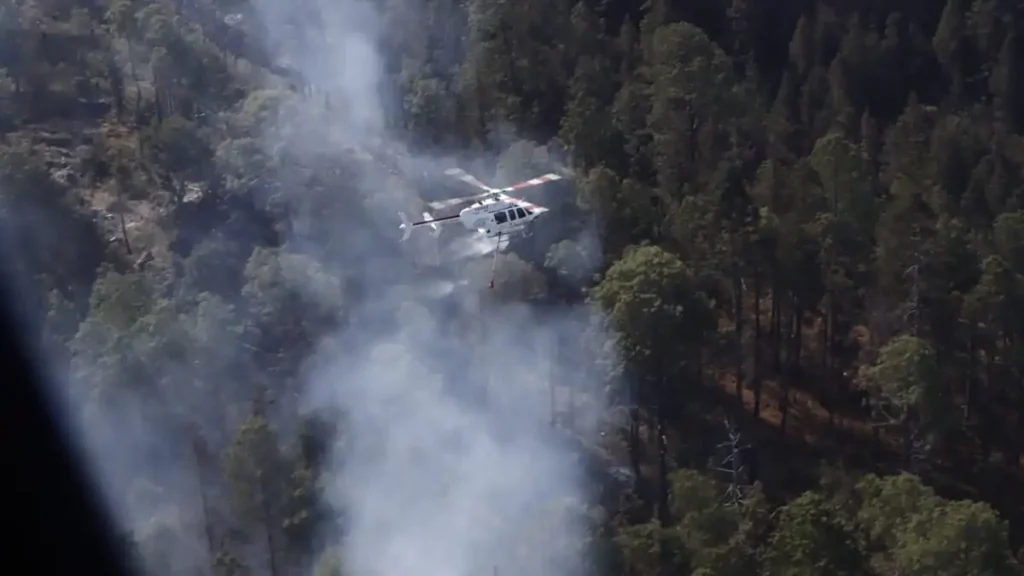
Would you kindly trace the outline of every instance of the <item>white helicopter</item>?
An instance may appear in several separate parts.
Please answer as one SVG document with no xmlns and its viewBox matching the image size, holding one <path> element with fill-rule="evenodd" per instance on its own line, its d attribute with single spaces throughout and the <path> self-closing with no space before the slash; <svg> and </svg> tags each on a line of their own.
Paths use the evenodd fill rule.
<svg viewBox="0 0 1024 576">
<path fill-rule="evenodd" d="M 503 188 L 494 188 L 487 186 L 471 175 L 460 169 L 455 168 L 444 171 L 446 175 L 454 177 L 484 191 L 475 195 L 427 203 L 432 209 L 443 209 L 472 201 L 470 206 L 461 209 L 457 214 L 436 218 L 424 211 L 422 221 L 411 222 L 404 213 L 399 213 L 402 222 L 399 228 L 403 230 L 403 241 L 409 238 L 413 229 L 418 227 L 429 226 L 437 237 L 441 231 L 438 225 L 459 221 L 468 230 L 477 232 L 487 238 L 497 238 L 499 248 L 502 238 L 524 230 L 527 225 L 549 209 L 509 195 L 507 193 L 561 179 L 562 175 L 550 173 Z M 498 251 L 496 248 L 492 270 L 492 277 L 490 287 L 494 286 L 493 273 Z"/>
</svg>

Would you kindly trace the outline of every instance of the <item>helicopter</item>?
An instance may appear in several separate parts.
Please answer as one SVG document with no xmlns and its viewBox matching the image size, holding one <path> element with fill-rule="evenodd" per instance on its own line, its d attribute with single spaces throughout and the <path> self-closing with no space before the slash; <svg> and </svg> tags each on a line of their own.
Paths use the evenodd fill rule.
<svg viewBox="0 0 1024 576">
<path fill-rule="evenodd" d="M 404 241 L 408 239 L 414 229 L 420 227 L 430 227 L 435 237 L 440 234 L 439 225 L 460 222 L 467 230 L 474 231 L 489 239 L 496 238 L 500 249 L 502 238 L 525 230 L 529 224 L 550 209 L 507 194 L 515 191 L 562 179 L 558 173 L 549 173 L 503 188 L 494 188 L 487 186 L 471 175 L 458 168 L 445 170 L 445 174 L 485 191 L 479 194 L 427 203 L 432 209 L 439 210 L 467 203 L 472 203 L 453 215 L 436 218 L 427 212 L 423 212 L 423 220 L 413 222 L 403 213 L 399 213 Z M 490 288 L 494 287 L 494 270 L 499 249 L 495 249 Z"/>
</svg>

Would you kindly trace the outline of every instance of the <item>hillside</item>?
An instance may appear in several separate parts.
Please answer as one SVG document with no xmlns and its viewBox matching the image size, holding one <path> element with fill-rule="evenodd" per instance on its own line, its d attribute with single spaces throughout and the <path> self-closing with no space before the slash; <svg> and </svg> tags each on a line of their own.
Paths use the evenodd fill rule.
<svg viewBox="0 0 1024 576">
<path fill-rule="evenodd" d="M 155 574 L 518 574 L 885 575 L 1024 574 L 1024 389 L 1020 375 L 1024 296 L 1024 8 L 1004 0 L 772 3 L 756 0 L 647 1 L 303 0 L 285 5 L 264 0 L 9 0 L 0 6 L 0 238 L 16 291 L 70 409 L 140 571 Z M 457 166 L 498 187 L 553 171 L 565 179 L 530 190 L 529 200 L 552 209 L 497 257 L 455 227 L 400 243 L 398 212 L 421 214 L 429 201 L 471 193 L 443 171 Z M 486 289 L 493 261 L 497 287 Z"/>
</svg>

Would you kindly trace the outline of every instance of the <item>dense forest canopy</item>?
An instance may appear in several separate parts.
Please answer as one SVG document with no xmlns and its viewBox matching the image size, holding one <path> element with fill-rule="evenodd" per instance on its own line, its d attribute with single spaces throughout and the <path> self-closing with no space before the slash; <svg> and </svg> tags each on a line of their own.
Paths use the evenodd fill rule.
<svg viewBox="0 0 1024 576">
<path fill-rule="evenodd" d="M 1011 575 L 1024 573 L 1024 5 L 1016 0 L 690 1 L 554 0 L 0 0 L 0 246 L 31 334 L 92 460 L 139 570 L 154 574 L 480 575 Z M 422 213 L 424 202 L 467 193 L 441 173 L 455 165 L 499 186 L 553 171 L 567 177 L 530 193 L 552 211 L 497 256 L 497 287 L 487 291 L 491 249 L 453 229 L 399 243 L 397 212 Z"/>
</svg>

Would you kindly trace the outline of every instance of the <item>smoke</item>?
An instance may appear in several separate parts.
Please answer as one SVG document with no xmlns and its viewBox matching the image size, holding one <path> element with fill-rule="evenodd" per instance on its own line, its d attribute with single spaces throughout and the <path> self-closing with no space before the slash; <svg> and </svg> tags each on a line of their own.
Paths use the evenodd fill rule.
<svg viewBox="0 0 1024 576">
<path fill-rule="evenodd" d="M 499 239 L 473 234 L 464 236 L 451 243 L 450 248 L 450 257 L 455 260 L 472 257 L 479 257 L 490 254 L 499 248 Z M 502 249 L 508 244 L 507 240 L 502 240 Z"/>
<path fill-rule="evenodd" d="M 592 436 L 602 409 L 594 400 L 583 335 L 595 328 L 590 309 L 536 311 L 488 301 L 485 283 L 464 277 L 469 271 L 452 263 L 468 259 L 489 267 L 494 242 L 470 237 L 457 239 L 439 251 L 452 279 L 422 279 L 411 269 L 409 256 L 382 247 L 379 238 L 397 237 L 397 208 L 416 204 L 415 190 L 400 190 L 368 168 L 355 191 L 350 181 L 336 183 L 346 202 L 363 202 L 374 219 L 363 225 L 377 228 L 377 234 L 342 233 L 343 255 L 314 245 L 293 243 L 324 262 L 330 268 L 361 271 L 370 288 L 349 329 L 324 342 L 312 361 L 302 403 L 307 414 L 334 407 L 346 414 L 325 486 L 327 500 L 344 515 L 344 535 L 335 535 L 347 573 L 356 576 L 399 576 L 414 572 L 431 576 L 477 576 L 493 572 L 541 576 L 579 573 L 583 565 L 581 511 L 587 500 L 577 455 L 551 426 L 556 406 L 573 411 L 575 434 Z M 327 108 L 297 95 L 286 116 L 265 133 L 266 147 L 312 158 L 344 154 L 349 146 L 364 150 L 401 150 L 385 133 L 387 112 L 381 102 L 383 58 L 376 48 L 383 22 L 369 3 L 352 0 L 306 3 L 305 8 L 267 0 L 257 5 L 268 40 L 332 105 Z M 390 158 L 408 174 L 444 163 L 442 159 L 416 157 L 402 153 Z M 568 407 L 567 387 L 586 388 L 591 394 L 574 396 L 577 406 Z M 415 291 L 387 289 L 393 282 L 420 287 Z M 442 296 L 456 299 L 456 311 L 437 303 Z M 471 326 L 451 329 L 454 318 L 469 318 Z M 412 247 L 431 240 L 421 235 L 411 240 Z"/>
<path fill-rule="evenodd" d="M 561 330 L 568 332 L 573 323 L 563 317 L 546 325 L 514 311 L 496 313 L 495 321 L 503 325 L 460 354 L 455 341 L 438 341 L 439 328 L 426 311 L 407 307 L 401 310 L 407 320 L 397 332 L 372 334 L 365 346 L 340 356 L 335 346 L 324 351 L 333 358 L 313 376 L 307 398 L 309 409 L 330 405 L 345 409 L 347 429 L 326 494 L 331 503 L 346 513 L 347 532 L 342 554 L 352 574 L 401 574 L 411 572 L 442 575 L 489 574 L 495 565 L 510 573 L 570 574 L 579 560 L 570 546 L 579 535 L 570 504 L 581 500 L 579 469 L 571 456 L 548 432 L 551 405 L 546 387 L 555 358 L 530 344 L 547 343 Z"/>
<path fill-rule="evenodd" d="M 388 126 L 400 123 L 389 103 L 395 95 L 384 84 L 385 55 L 378 47 L 385 26 L 374 3 L 355 0 L 286 3 L 258 0 L 252 12 L 230 15 L 223 22 L 258 32 L 280 64 L 295 69 L 316 87 L 312 97 L 268 89 L 245 104 L 256 110 L 260 96 L 273 100 L 271 114 L 240 110 L 223 117 L 255 117 L 262 154 L 309 165 L 342 161 L 347 170 L 314 194 L 308 173 L 283 171 L 277 191 L 260 201 L 287 203 L 292 232 L 287 247 L 361 287 L 358 308 L 347 310 L 347 327 L 321 342 L 309 361 L 299 403 L 304 414 L 344 413 L 324 485 L 324 495 L 343 519 L 343 532 L 323 534 L 340 553 L 350 576 L 403 576 L 414 570 L 429 576 L 475 576 L 498 569 L 500 574 L 565 575 L 583 571 L 585 482 L 570 438 L 592 437 L 602 412 L 585 335 L 603 336 L 590 309 L 533 308 L 501 303 L 502 286 L 491 295 L 482 272 L 490 269 L 495 242 L 471 236 L 443 235 L 439 242 L 420 234 L 398 249 L 397 212 L 419 213 L 421 176 L 452 160 L 408 154 L 388 133 Z M 119 523 L 141 543 L 148 564 L 160 573 L 200 573 L 208 567 L 210 542 L 201 528 L 209 498 L 219 508 L 218 481 L 203 477 L 220 457 L 193 447 L 194 433 L 180 425 L 189 420 L 213 447 L 223 447 L 241 419 L 256 376 L 252 365 L 238 365 L 228 307 L 239 303 L 226 296 L 207 300 L 186 315 L 166 305 L 164 279 L 150 274 L 111 274 L 102 269 L 93 288 L 92 311 L 72 342 L 71 370 L 57 378 L 70 421 Z M 283 275 L 310 300 L 337 299 L 301 273 L 284 266 Z M 80 243 L 46 241 L 56 225 L 33 220 L 32 243 L 81 250 Z M 513 256 L 500 252 L 497 261 L 512 287 L 525 266 Z M 494 158 L 466 156 L 460 166 L 488 180 L 479 167 L 494 164 Z M 283 429 L 290 427 L 285 406 L 272 412 Z M 557 230 L 562 225 L 553 209 L 544 226 Z M 212 406 L 241 406 L 235 414 L 217 414 Z M 242 143 L 217 153 L 244 156 Z M 586 229 L 573 239 L 587 245 L 594 232 Z M 429 260 L 435 270 L 428 276 L 416 265 Z M 563 432 L 570 412 L 572 434 Z M 214 251 L 208 266 L 219 267 Z"/>
</svg>

